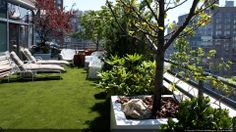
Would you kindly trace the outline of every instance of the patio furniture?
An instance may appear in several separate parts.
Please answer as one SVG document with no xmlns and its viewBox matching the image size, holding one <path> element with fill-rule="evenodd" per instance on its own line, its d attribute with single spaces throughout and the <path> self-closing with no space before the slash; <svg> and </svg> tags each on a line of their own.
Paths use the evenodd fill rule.
<svg viewBox="0 0 236 132">
<path fill-rule="evenodd" d="M 91 79 L 95 79 L 99 77 L 97 76 L 99 72 L 101 72 L 103 64 L 102 60 L 96 57 L 95 57 L 91 59 L 93 60 L 89 63 L 88 70 L 88 78 Z"/>
<path fill-rule="evenodd" d="M 74 57 L 75 53 L 76 55 L 76 50 L 70 49 L 62 49 L 60 54 L 59 57 L 61 60 L 72 61 Z"/>
<path fill-rule="evenodd" d="M 8 81 L 10 80 L 10 76 L 15 73 L 14 67 L 10 60 L 10 57 L 9 52 L 3 52 L 5 53 L 0 53 L 0 78 L 8 77 Z"/>
<path fill-rule="evenodd" d="M 17 72 L 21 74 L 19 75 L 23 78 L 32 78 L 33 81 L 35 75 L 38 73 L 57 73 L 62 74 L 60 73 L 65 72 L 65 69 L 62 67 L 58 65 L 46 64 L 48 65 L 44 64 L 46 65 L 38 64 L 31 64 L 33 63 L 27 64 L 29 63 L 25 64 L 24 64 L 16 54 L 16 53 L 12 51 L 10 54 L 10 57 L 16 65 L 17 66 L 19 70 Z"/>
<path fill-rule="evenodd" d="M 96 51 L 94 52 L 90 55 L 89 56 L 85 56 L 85 65 L 84 63 L 85 68 L 89 68 L 88 67 L 90 63 L 90 61 L 91 63 L 93 59 L 96 59 L 94 60 L 103 58 L 104 54 L 104 51 Z"/>
<path fill-rule="evenodd" d="M 65 65 L 69 65 L 69 62 L 62 60 L 37 60 L 31 53 L 27 48 L 21 48 L 21 51 L 30 62 L 37 64 L 50 64 Z"/>
</svg>

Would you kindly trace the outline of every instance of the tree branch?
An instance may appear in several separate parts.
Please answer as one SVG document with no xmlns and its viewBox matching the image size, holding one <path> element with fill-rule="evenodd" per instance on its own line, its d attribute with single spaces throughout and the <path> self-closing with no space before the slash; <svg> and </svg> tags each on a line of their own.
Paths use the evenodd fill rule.
<svg viewBox="0 0 236 132">
<path fill-rule="evenodd" d="M 186 0 L 184 0 L 184 1 L 177 5 L 172 7 L 170 7 L 166 9 L 166 12 L 169 10 L 176 8 L 182 5 L 186 2 L 188 1 Z"/>
<path fill-rule="evenodd" d="M 185 21 L 182 26 L 180 26 L 177 30 L 166 43 L 164 46 L 165 51 L 171 44 L 179 35 L 187 26 L 191 20 L 192 18 L 195 14 L 195 10 L 200 0 L 194 0 L 191 7 L 190 11 Z"/>
<path fill-rule="evenodd" d="M 146 0 L 145 1 L 146 3 L 148 8 L 151 12 L 157 22 L 158 22 L 157 13 L 156 15 L 153 9 L 152 9 L 148 1 Z"/>
<path fill-rule="evenodd" d="M 112 7 L 108 0 L 106 0 L 106 2 L 108 6 L 108 8 L 109 8 L 111 12 L 113 17 L 114 17 L 115 21 L 118 25 L 121 30 L 125 35 L 129 37 L 137 40 L 143 43 L 147 43 L 143 40 L 142 40 L 139 38 L 135 36 L 129 35 L 127 32 L 121 25 L 117 19 L 117 18 L 113 9 L 112 8 Z M 147 33 L 144 33 L 144 31 L 141 33 L 145 34 L 146 35 L 145 36 L 151 45 L 153 45 L 153 46 L 156 50 L 156 46 L 153 42 L 152 44 L 152 41 L 150 41 L 151 39 L 148 35 Z"/>
</svg>

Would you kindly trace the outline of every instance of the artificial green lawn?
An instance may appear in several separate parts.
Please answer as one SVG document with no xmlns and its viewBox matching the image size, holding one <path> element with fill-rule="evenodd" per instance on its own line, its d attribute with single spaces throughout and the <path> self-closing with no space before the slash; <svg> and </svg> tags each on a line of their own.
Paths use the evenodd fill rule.
<svg viewBox="0 0 236 132">
<path fill-rule="evenodd" d="M 0 83 L 0 128 L 7 129 L 109 129 L 109 101 L 105 101 L 105 99 L 100 97 L 102 91 L 96 88 L 95 83 L 92 81 L 86 80 L 86 71 L 81 68 L 67 68 L 67 72 L 61 75 L 63 79 L 61 80 L 47 80 L 33 81 L 23 82 L 19 81 L 7 83 Z"/>
</svg>

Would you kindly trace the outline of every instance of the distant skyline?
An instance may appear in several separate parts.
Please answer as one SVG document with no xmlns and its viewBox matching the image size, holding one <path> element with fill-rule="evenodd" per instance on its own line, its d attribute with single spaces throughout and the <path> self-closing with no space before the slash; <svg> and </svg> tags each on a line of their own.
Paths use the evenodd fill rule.
<svg viewBox="0 0 236 132">
<path fill-rule="evenodd" d="M 67 10 L 71 9 L 72 5 L 75 4 L 73 8 L 74 9 L 78 9 L 82 11 L 91 10 L 99 10 L 101 6 L 105 5 L 106 0 L 64 0 L 64 6 L 65 6 Z M 170 22 L 179 20 L 178 19 L 178 16 L 188 13 L 190 6 L 192 2 L 192 0 L 188 0 L 187 2 L 178 8 L 177 8 L 173 10 L 169 11 L 167 18 Z M 220 0 L 220 6 L 224 6 L 225 4 L 224 5 L 225 0 Z M 115 0 L 111 0 L 113 1 Z M 236 2 L 235 3 L 236 5 Z"/>
</svg>

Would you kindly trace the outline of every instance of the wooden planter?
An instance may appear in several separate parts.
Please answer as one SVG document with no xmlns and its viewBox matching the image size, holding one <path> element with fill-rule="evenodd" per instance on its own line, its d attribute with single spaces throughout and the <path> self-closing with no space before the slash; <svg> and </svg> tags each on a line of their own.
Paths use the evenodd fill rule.
<svg viewBox="0 0 236 132">
<path fill-rule="evenodd" d="M 167 124 L 168 119 L 167 118 L 153 119 L 138 120 L 126 119 L 126 117 L 124 113 L 121 109 L 121 104 L 115 101 L 119 99 L 118 96 L 111 96 L 111 117 L 110 121 L 111 129 L 114 130 L 131 129 L 135 130 L 139 130 L 141 129 L 146 131 L 150 130 L 151 131 L 160 129 L 160 126 L 163 124 Z M 161 97 L 173 97 L 173 95 L 164 95 Z M 178 120 L 174 118 L 173 120 L 176 121 Z"/>
</svg>

